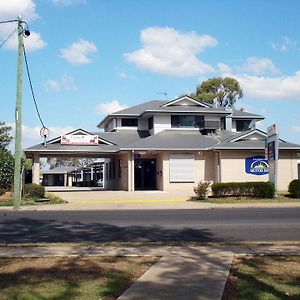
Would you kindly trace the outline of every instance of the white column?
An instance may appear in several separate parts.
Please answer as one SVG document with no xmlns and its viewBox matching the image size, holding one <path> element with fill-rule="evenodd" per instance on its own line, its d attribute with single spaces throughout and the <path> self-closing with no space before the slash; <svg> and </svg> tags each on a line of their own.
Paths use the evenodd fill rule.
<svg viewBox="0 0 300 300">
<path fill-rule="evenodd" d="M 34 153 L 33 157 L 32 170 L 32 182 L 36 184 L 40 184 L 40 157 L 38 153 Z"/>
</svg>

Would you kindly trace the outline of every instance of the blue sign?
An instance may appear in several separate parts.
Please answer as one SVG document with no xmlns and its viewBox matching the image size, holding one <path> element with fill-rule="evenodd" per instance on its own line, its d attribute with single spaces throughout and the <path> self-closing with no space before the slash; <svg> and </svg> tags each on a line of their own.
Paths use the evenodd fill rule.
<svg viewBox="0 0 300 300">
<path fill-rule="evenodd" d="M 257 156 L 253 157 L 249 157 L 245 159 L 245 169 L 246 173 L 254 175 L 264 175 L 269 173 L 269 167 L 268 160 L 267 160 L 262 156 Z"/>
</svg>

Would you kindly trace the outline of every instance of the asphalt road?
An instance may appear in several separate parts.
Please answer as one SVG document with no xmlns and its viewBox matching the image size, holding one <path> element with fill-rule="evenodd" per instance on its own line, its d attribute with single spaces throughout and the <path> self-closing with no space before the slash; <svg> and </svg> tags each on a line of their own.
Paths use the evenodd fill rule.
<svg viewBox="0 0 300 300">
<path fill-rule="evenodd" d="M 174 210 L 102 211 L 24 211 L 18 212 L 10 211 L 0 211 L 0 243 L 24 243 L 47 242 L 122 242 L 139 241 L 184 242 L 188 241 L 199 242 L 233 242 L 256 241 L 300 241 L 300 208 L 286 209 L 266 209 L 248 208 L 246 209 L 212 209 Z"/>
</svg>

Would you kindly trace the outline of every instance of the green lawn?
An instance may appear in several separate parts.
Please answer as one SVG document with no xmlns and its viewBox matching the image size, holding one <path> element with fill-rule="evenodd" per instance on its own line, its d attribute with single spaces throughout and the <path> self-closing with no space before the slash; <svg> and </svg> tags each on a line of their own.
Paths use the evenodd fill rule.
<svg viewBox="0 0 300 300">
<path fill-rule="evenodd" d="M 293 300 L 300 299 L 300 256 L 247 256 L 245 257 L 238 257 L 234 259 L 225 288 L 222 300 L 253 300 L 257 299 L 262 300 Z"/>
<path fill-rule="evenodd" d="M 90 257 L 63 257 L 9 258 L 0 258 L 0 300 L 8 300 L 12 299 L 25 300 L 74 300 L 90 300 L 97 299 L 110 300 L 115 299 L 159 259 L 156 257 Z"/>
<path fill-rule="evenodd" d="M 27 197 L 22 198 L 21 202 L 21 206 L 28 205 L 32 205 L 51 204 L 60 204 L 65 203 L 65 201 L 58 197 L 50 193 L 46 193 L 46 197 L 42 199 L 31 198 Z M 2 197 L 2 198 L 0 201 L 0 206 L 13 206 L 13 199 L 10 197 L 6 199 Z"/>
</svg>

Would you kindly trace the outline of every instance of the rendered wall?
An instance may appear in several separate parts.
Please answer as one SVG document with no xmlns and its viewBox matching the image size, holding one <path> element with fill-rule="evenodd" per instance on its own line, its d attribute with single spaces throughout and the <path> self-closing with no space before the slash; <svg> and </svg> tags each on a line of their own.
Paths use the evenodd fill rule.
<svg viewBox="0 0 300 300">
<path fill-rule="evenodd" d="M 217 177 L 216 170 L 216 158 L 215 153 L 211 152 L 186 152 L 181 154 L 194 154 L 194 182 L 170 182 L 170 168 L 169 159 L 170 155 L 174 154 L 178 154 L 178 152 L 163 152 L 158 155 L 160 163 L 162 166 L 163 173 L 160 180 L 160 184 L 158 185 L 159 189 L 166 191 L 189 191 L 193 194 L 193 189 L 196 184 L 200 181 L 215 181 Z"/>
<path fill-rule="evenodd" d="M 245 171 L 245 158 L 259 155 L 264 156 L 264 152 L 238 151 L 231 151 L 221 151 L 221 182 L 246 181 L 268 181 L 269 179 L 268 175 L 257 175 L 247 174 Z M 279 155 L 278 170 L 278 191 L 287 191 L 289 182 L 297 177 L 297 165 L 296 152 L 281 151 Z"/>
</svg>

